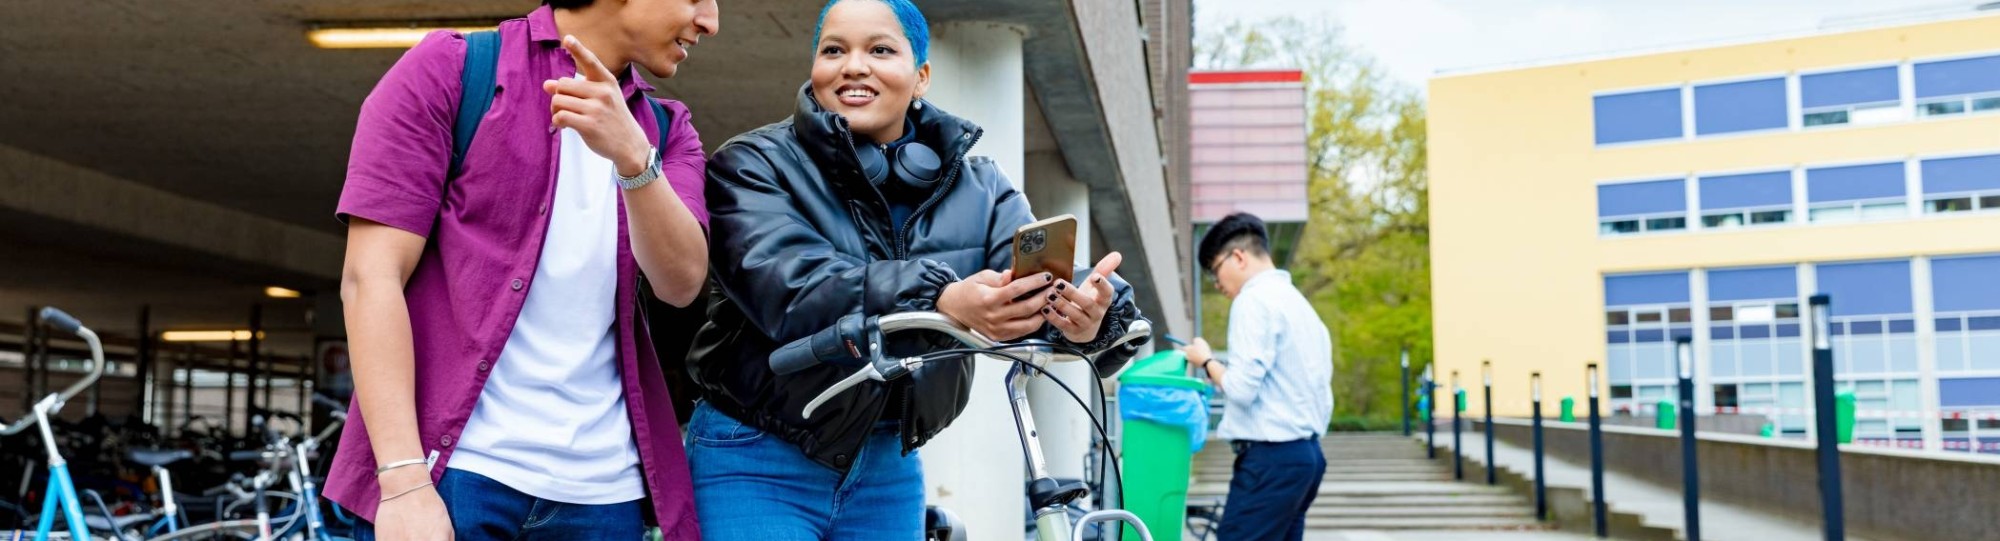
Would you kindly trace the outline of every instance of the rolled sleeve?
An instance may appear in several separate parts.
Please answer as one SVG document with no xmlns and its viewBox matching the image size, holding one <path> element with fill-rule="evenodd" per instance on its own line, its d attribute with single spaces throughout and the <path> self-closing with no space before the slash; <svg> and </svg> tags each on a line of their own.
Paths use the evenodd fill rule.
<svg viewBox="0 0 2000 541">
<path fill-rule="evenodd" d="M 382 78 L 363 103 L 357 122 L 346 175 L 335 216 L 344 223 L 357 216 L 426 237 L 433 228 L 442 202 L 449 167 L 455 117 L 462 86 L 460 80 L 466 47 L 462 35 L 442 30 L 431 33 L 406 53 Z"/>
<path fill-rule="evenodd" d="M 710 218 L 705 197 L 707 157 L 698 133 L 691 122 L 691 112 L 682 104 L 669 100 L 661 100 L 671 113 L 671 126 L 668 132 L 669 140 L 662 145 L 662 174 L 684 204 L 704 230 L 708 230 Z"/>
</svg>

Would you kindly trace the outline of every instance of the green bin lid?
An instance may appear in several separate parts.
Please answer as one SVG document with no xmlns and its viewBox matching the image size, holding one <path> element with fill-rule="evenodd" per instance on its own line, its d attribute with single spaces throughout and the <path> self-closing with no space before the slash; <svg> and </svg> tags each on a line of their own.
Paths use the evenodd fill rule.
<svg viewBox="0 0 2000 541">
<path fill-rule="evenodd" d="M 1136 361 L 1117 378 L 1121 385 L 1152 385 L 1202 390 L 1209 388 L 1205 379 L 1186 376 L 1186 367 L 1187 363 L 1185 354 L 1177 350 L 1169 350 L 1160 352 Z"/>
</svg>

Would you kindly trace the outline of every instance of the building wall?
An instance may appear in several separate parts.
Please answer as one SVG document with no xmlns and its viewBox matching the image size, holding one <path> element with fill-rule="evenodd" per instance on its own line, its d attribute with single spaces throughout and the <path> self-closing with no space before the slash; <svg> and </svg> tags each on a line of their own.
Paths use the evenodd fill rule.
<svg viewBox="0 0 2000 541">
<path fill-rule="evenodd" d="M 1788 224 L 1722 231 L 1695 229 L 1639 235 L 1601 235 L 1597 186 L 1609 182 L 1655 179 L 1691 179 L 1714 173 L 1804 169 L 1868 161 L 1908 161 L 1953 154 L 2000 153 L 2000 113 L 1990 112 L 1852 126 L 1803 127 L 1797 93 L 1799 74 L 1837 68 L 1911 64 L 1960 55 L 2000 54 L 2000 17 L 1982 17 L 1500 71 L 1443 76 L 1432 80 L 1429 88 L 1435 351 L 1440 379 L 1449 384 L 1451 370 L 1459 371 L 1477 412 L 1480 361 L 1494 362 L 1495 408 L 1502 415 L 1525 414 L 1530 372 L 1543 371 L 1547 396 L 1583 396 L 1585 364 L 1607 358 L 1606 276 L 1655 271 L 1685 271 L 1754 266 L 1794 266 L 1867 260 L 1912 260 L 1944 256 L 2000 253 L 2000 211 L 1928 215 L 1915 208 L 1907 217 L 1843 224 L 1809 223 L 1799 214 Z M 1783 77 L 1789 90 L 1788 125 L 1774 130 L 1598 146 L 1593 98 L 1630 89 L 1680 88 L 1772 76 Z M 1935 365 L 1934 324 L 1919 319 L 1921 363 Z M 1915 109 L 1906 74 L 1899 108 Z M 1800 282 L 1799 295 L 1813 293 L 1811 282 Z"/>
</svg>

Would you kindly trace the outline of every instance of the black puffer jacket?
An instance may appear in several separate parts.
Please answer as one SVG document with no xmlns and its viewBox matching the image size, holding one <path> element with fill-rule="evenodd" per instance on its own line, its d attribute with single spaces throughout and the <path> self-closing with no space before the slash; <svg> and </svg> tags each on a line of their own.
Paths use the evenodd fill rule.
<svg viewBox="0 0 2000 541">
<path fill-rule="evenodd" d="M 983 130 L 928 104 L 910 112 L 918 141 L 935 149 L 948 166 L 942 180 L 897 236 L 885 197 L 861 176 L 845 118 L 822 109 L 804 88 L 793 117 L 738 136 L 719 147 L 707 164 L 713 274 L 709 321 L 695 337 L 687 360 L 702 397 L 723 413 L 794 444 L 815 461 L 840 471 L 848 469 L 877 420 L 898 420 L 905 453 L 926 443 L 960 414 L 971 391 L 972 365 L 968 362 L 934 362 L 891 384 L 865 383 L 824 404 L 809 421 L 801 417 L 804 405 L 852 370 L 825 365 L 781 377 L 770 371 L 767 358 L 777 347 L 822 330 L 849 313 L 873 315 L 934 309 L 944 286 L 984 269 L 1003 270 L 1011 266 L 1013 231 L 1034 220 L 1027 203 L 990 159 L 965 157 Z M 1107 343 L 1139 316 L 1126 283 L 1113 277 L 1116 296 L 1095 344 Z M 904 356 L 958 345 L 931 332 L 928 336 L 890 336 L 885 352 Z M 1136 345 L 1105 353 L 1097 364 L 1107 375 L 1132 357 Z M 1063 341 L 1061 333 L 1046 325 L 1035 337 Z"/>
</svg>

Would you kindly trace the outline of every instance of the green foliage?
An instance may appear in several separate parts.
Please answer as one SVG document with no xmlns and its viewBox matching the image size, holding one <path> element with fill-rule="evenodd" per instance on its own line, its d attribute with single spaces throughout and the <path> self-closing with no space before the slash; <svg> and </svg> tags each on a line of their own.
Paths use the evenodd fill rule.
<svg viewBox="0 0 2000 541">
<path fill-rule="evenodd" d="M 1303 71 L 1307 89 L 1309 184 L 1309 219 L 1290 267 L 1299 288 L 1310 299 L 1334 337 L 1336 415 L 1356 428 L 1373 427 L 1373 419 L 1400 422 L 1399 350 L 1409 348 L 1413 374 L 1420 374 L 1431 358 L 1431 315 L 1425 111 L 1420 95 L 1387 79 L 1368 56 L 1341 43 L 1342 29 L 1332 22 L 1283 17 L 1255 22 L 1235 21 L 1197 36 L 1196 60 L 1201 69 L 1295 68 Z M 1226 349 L 1227 300 L 1204 283 L 1203 309 L 1204 335 L 1217 349 Z"/>
</svg>

